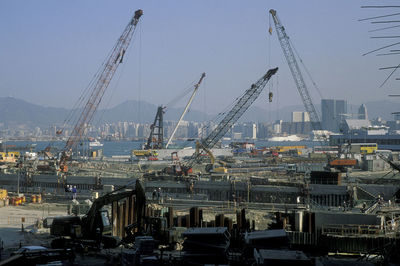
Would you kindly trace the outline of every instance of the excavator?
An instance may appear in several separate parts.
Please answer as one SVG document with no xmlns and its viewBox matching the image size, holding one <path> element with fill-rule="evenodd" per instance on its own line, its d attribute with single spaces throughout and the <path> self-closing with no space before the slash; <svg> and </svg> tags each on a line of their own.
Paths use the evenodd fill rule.
<svg viewBox="0 0 400 266">
<path fill-rule="evenodd" d="M 139 180 L 135 180 L 135 189 L 128 189 L 130 183 L 118 189 L 108 193 L 96 199 L 93 203 L 87 214 L 82 217 L 76 216 L 62 216 L 53 218 L 53 220 L 50 226 L 50 234 L 57 237 L 51 244 L 53 248 L 62 248 L 70 246 L 76 243 L 93 244 L 98 236 L 101 235 L 101 241 L 105 247 L 115 247 L 118 243 L 117 239 L 112 236 L 112 224 L 110 220 L 108 211 L 102 208 L 105 206 L 117 201 L 128 198 L 134 195 L 136 197 L 134 209 L 136 212 L 136 220 L 134 223 L 139 235 L 140 234 L 144 223 L 144 215 L 146 203 L 145 192 Z"/>
<path fill-rule="evenodd" d="M 206 172 L 211 173 L 227 173 L 228 171 L 226 165 L 228 165 L 224 162 L 220 160 L 217 160 L 219 166 L 216 165 L 216 161 L 215 157 L 211 151 L 211 150 L 204 146 L 198 140 L 196 143 L 196 149 L 195 151 L 197 158 L 200 156 L 201 149 L 207 153 L 210 159 L 210 164 L 207 164 L 205 168 Z"/>
<path fill-rule="evenodd" d="M 63 248 L 75 246 L 82 247 L 96 247 L 100 238 L 104 248 L 113 248 L 121 244 L 133 243 L 136 236 L 150 236 L 161 243 L 167 245 L 172 237 L 177 237 L 174 229 L 169 229 L 167 225 L 167 221 L 165 217 L 153 217 L 145 215 L 146 203 L 145 191 L 139 180 L 136 180 L 134 189 L 128 189 L 131 183 L 104 195 L 95 200 L 87 213 L 83 217 L 75 216 L 62 216 L 53 218 L 50 228 L 50 235 L 58 237 L 51 242 L 52 248 Z M 130 198 L 135 195 L 135 204 L 133 207 L 136 213 L 136 219 L 124 228 L 126 236 L 121 239 L 112 236 L 112 225 L 108 212 L 104 207 L 118 201 Z M 49 223 L 45 218 L 44 224 Z"/>
</svg>

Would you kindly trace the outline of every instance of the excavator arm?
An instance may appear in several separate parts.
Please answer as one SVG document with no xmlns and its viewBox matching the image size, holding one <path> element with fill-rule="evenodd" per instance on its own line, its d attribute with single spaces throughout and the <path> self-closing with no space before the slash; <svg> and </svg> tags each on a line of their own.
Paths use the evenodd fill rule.
<svg viewBox="0 0 400 266">
<path fill-rule="evenodd" d="M 140 224 L 143 218 L 142 213 L 144 209 L 145 203 L 145 193 L 143 188 L 139 180 L 136 180 L 135 187 L 133 190 L 118 192 L 128 186 L 125 186 L 119 189 L 104 195 L 95 200 L 92 205 L 88 212 L 82 220 L 82 227 L 86 232 L 88 234 L 94 233 L 96 228 L 94 228 L 95 223 L 97 214 L 104 206 L 116 201 L 128 198 L 133 195 L 136 195 L 137 208 L 135 208 L 139 214 L 137 223 Z"/>
</svg>

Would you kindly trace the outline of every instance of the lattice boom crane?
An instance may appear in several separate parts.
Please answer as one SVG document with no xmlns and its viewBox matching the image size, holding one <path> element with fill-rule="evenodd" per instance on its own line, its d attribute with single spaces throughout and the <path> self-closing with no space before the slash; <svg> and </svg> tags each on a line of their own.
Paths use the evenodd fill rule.
<svg viewBox="0 0 400 266">
<path fill-rule="evenodd" d="M 272 9 L 269 11 L 272 16 L 279 41 L 288 64 L 297 88 L 299 92 L 306 110 L 309 114 L 311 123 L 314 130 L 321 130 L 322 128 L 321 123 L 311 98 L 307 87 L 294 54 L 290 43 L 289 38 L 285 31 L 285 29 L 279 19 L 275 10 Z"/>
<path fill-rule="evenodd" d="M 59 165 L 62 172 L 67 172 L 67 167 L 66 163 L 70 156 L 73 146 L 82 140 L 86 127 L 91 121 L 101 101 L 104 94 L 120 63 L 123 63 L 123 58 L 132 38 L 140 18 L 144 12 L 140 9 L 135 11 L 134 15 L 119 38 L 111 54 L 106 61 L 103 69 L 97 77 L 96 81 L 92 83 L 91 93 L 86 103 L 80 116 L 71 133 L 61 154 Z"/>
<path fill-rule="evenodd" d="M 218 125 L 206 138 L 203 139 L 202 138 L 200 148 L 211 150 L 217 143 L 228 131 L 238 120 L 258 97 L 270 79 L 278 70 L 278 68 L 274 68 L 267 71 L 256 83 L 252 84 L 250 88 L 246 90 L 242 97 L 238 98 L 235 103 L 233 107 L 225 116 Z M 197 159 L 200 153 L 195 153 L 184 166 L 183 172 L 186 176 L 190 171 L 194 163 Z"/>
<path fill-rule="evenodd" d="M 179 119 L 177 124 L 174 129 L 169 139 L 168 140 L 166 145 L 165 148 L 168 148 L 182 120 L 189 108 L 196 94 L 199 87 L 200 87 L 201 83 L 205 76 L 205 72 L 204 74 L 203 72 L 197 84 L 194 85 L 194 89 L 190 98 L 184 109 L 184 110 Z"/>
</svg>

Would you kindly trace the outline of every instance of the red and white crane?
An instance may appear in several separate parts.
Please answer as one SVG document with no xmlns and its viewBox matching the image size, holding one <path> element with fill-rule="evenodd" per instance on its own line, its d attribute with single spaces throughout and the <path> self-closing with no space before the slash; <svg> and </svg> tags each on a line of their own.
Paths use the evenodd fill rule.
<svg viewBox="0 0 400 266">
<path fill-rule="evenodd" d="M 86 103 L 83 108 L 82 112 L 79 117 L 61 153 L 59 164 L 60 172 L 68 172 L 67 162 L 72 154 L 72 148 L 81 141 L 87 127 L 92 120 L 105 92 L 111 81 L 118 67 L 123 61 L 124 56 L 130 43 L 140 18 L 144 12 L 140 9 L 135 11 L 134 15 L 119 38 L 110 55 L 105 62 L 104 66 L 89 89 L 90 94 Z"/>
</svg>

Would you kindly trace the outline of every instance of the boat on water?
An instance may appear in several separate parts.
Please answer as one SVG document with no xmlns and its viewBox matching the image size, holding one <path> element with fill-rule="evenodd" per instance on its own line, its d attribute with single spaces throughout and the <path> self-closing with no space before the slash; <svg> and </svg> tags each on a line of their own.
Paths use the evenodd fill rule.
<svg viewBox="0 0 400 266">
<path fill-rule="evenodd" d="M 272 137 L 267 140 L 269 141 L 301 141 L 304 139 L 300 137 L 299 137 L 296 135 L 288 135 L 290 136 L 280 137 Z"/>
<path fill-rule="evenodd" d="M 89 140 L 89 147 L 102 147 L 103 145 L 101 142 L 96 139 L 91 139 L 93 140 Z"/>
</svg>

